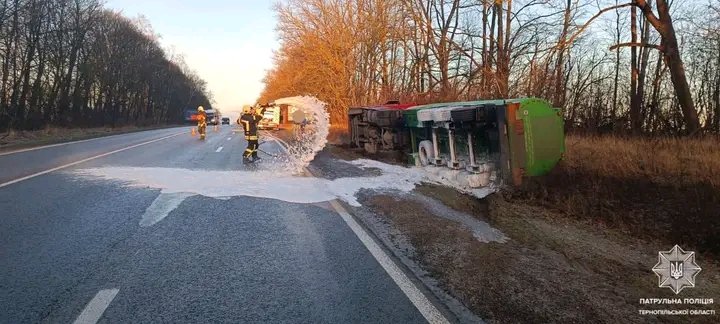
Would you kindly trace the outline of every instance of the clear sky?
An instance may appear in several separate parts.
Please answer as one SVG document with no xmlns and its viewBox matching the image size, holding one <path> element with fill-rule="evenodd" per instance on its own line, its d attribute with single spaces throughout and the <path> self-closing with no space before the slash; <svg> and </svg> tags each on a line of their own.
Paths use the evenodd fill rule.
<svg viewBox="0 0 720 324">
<path fill-rule="evenodd" d="M 261 80 L 266 72 L 272 65 L 272 51 L 280 47 L 274 31 L 276 19 L 272 7 L 274 1 L 268 0 L 107 0 L 106 7 L 122 11 L 124 15 L 133 18 L 143 14 L 151 24 L 154 30 L 162 36 L 161 42 L 165 48 L 172 46 L 179 52 L 184 54 L 187 64 L 205 80 L 216 101 L 216 107 L 225 111 L 239 110 L 242 105 L 254 103 L 263 87 Z"/>
</svg>

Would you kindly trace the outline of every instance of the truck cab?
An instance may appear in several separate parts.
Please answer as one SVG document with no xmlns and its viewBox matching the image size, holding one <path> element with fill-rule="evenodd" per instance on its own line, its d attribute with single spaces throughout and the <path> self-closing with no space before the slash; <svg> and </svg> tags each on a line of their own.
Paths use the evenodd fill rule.
<svg viewBox="0 0 720 324">
<path fill-rule="evenodd" d="M 212 109 L 208 109 L 205 111 L 207 118 L 207 123 L 211 125 L 218 125 L 219 123 L 219 117 L 216 110 Z"/>
</svg>

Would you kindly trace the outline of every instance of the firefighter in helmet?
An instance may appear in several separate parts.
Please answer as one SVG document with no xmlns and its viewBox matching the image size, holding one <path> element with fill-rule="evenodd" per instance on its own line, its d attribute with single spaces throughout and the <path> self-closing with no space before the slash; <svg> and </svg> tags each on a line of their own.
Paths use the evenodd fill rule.
<svg viewBox="0 0 720 324">
<path fill-rule="evenodd" d="M 198 132 L 200 135 L 200 139 L 205 139 L 207 123 L 206 124 L 207 116 L 203 106 L 199 106 L 197 109 L 197 120 Z"/>
<path fill-rule="evenodd" d="M 258 129 L 258 125 L 266 109 L 258 106 L 245 105 L 243 108 L 243 113 L 237 121 L 237 123 L 243 126 L 245 138 L 248 144 L 243 156 L 243 163 L 255 162 L 259 160 L 257 152 L 259 147 Z"/>
</svg>

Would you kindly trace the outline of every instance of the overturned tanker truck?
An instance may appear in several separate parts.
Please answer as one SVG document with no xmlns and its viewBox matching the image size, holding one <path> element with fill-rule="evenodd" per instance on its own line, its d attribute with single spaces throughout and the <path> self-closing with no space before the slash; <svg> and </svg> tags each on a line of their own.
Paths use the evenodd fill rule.
<svg viewBox="0 0 720 324">
<path fill-rule="evenodd" d="M 473 188 L 488 186 L 490 183 L 520 185 L 525 177 L 545 175 L 559 162 L 565 152 L 563 119 L 560 109 L 554 108 L 545 100 L 534 98 L 440 103 L 424 105 L 402 104 L 398 102 L 389 102 L 382 105 L 350 108 L 348 121 L 352 144 L 372 154 L 381 151 L 404 151 L 410 164 L 423 167 L 432 166 L 445 168 L 452 171 L 453 176 L 462 178 Z"/>
</svg>

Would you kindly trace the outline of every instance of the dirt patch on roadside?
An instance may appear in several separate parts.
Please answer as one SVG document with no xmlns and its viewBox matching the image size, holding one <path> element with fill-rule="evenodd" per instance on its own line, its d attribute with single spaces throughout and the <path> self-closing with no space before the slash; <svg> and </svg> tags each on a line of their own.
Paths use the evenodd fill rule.
<svg viewBox="0 0 720 324">
<path fill-rule="evenodd" d="M 480 200 L 457 193 L 453 190 L 435 186 L 423 186 L 417 190 L 490 224 L 511 238 L 505 243 L 483 243 L 477 240 L 466 226 L 432 213 L 413 201 L 386 194 L 369 195 L 362 203 L 378 214 L 387 218 L 412 245 L 421 264 L 439 282 L 442 287 L 482 318 L 490 322 L 508 323 L 555 322 L 636 322 L 649 323 L 662 322 L 673 323 L 687 321 L 687 317 L 655 317 L 638 315 L 638 309 L 657 309 L 674 307 L 639 305 L 639 298 L 676 298 L 668 288 L 658 289 L 656 276 L 650 270 L 657 261 L 657 248 L 654 244 L 630 238 L 617 233 L 588 230 L 584 224 L 556 217 L 541 208 L 508 203 L 499 197 Z M 698 257 L 704 273 L 698 276 L 697 287 L 683 291 L 683 298 L 715 298 L 720 290 L 717 264 Z M 696 322 L 713 322 L 711 317 L 693 317 Z"/>
<path fill-rule="evenodd" d="M 364 158 L 362 154 L 359 151 L 348 148 L 350 147 L 331 145 L 327 145 L 323 152 L 327 153 L 329 157 L 344 160 L 354 160 Z"/>
</svg>

